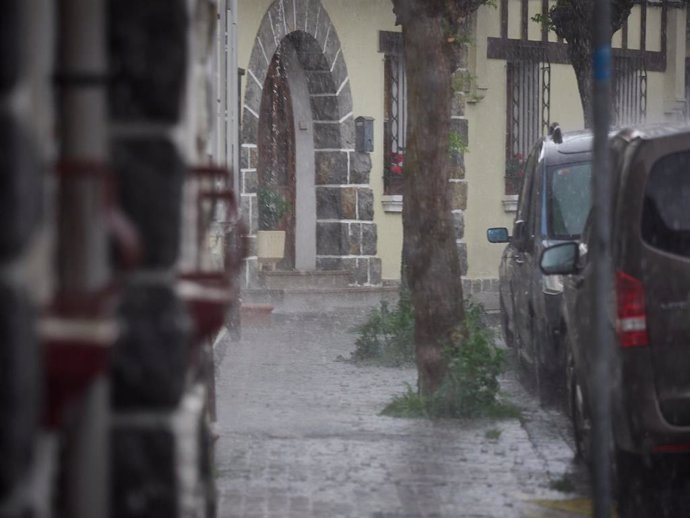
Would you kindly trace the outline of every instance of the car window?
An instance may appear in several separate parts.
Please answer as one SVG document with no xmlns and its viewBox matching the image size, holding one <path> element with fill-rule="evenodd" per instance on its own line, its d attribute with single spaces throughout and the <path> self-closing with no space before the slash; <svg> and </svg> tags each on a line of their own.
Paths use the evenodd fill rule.
<svg viewBox="0 0 690 518">
<path fill-rule="evenodd" d="M 517 215 L 517 219 L 520 220 L 529 221 L 531 216 L 533 185 L 536 179 L 534 174 L 538 156 L 541 150 L 541 142 L 531 152 L 525 164 L 525 173 L 521 190 Z"/>
<path fill-rule="evenodd" d="M 578 237 L 582 232 L 591 204 L 591 163 L 587 162 L 557 166 L 549 169 L 549 193 L 547 207 L 548 233 L 550 237 L 562 239 L 573 239 Z"/>
<path fill-rule="evenodd" d="M 650 173 L 645 190 L 641 226 L 643 240 L 651 246 L 669 253 L 690 257 L 690 210 L 688 210 L 688 200 L 690 200 L 690 151 L 669 155 L 657 161 Z"/>
</svg>

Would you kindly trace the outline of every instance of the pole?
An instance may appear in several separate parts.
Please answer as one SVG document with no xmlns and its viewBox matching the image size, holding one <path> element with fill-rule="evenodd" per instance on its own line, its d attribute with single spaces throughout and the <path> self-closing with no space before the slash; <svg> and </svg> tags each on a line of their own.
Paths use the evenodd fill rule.
<svg viewBox="0 0 690 518">
<path fill-rule="evenodd" d="M 105 3 L 101 0 L 60 0 L 58 13 L 60 26 L 58 61 L 60 79 L 59 92 L 61 161 L 72 163 L 92 163 L 95 169 L 107 161 L 106 105 L 105 79 L 106 75 L 105 34 Z M 93 175 L 68 178 L 61 178 L 59 187 L 58 268 L 58 292 L 71 295 L 80 295 L 104 288 L 108 278 L 108 248 L 103 207 L 104 178 L 95 171 Z"/>
<path fill-rule="evenodd" d="M 59 20 L 58 62 L 60 122 L 60 159 L 63 164 L 76 165 L 88 174 L 60 175 L 58 209 L 57 282 L 59 296 L 67 300 L 80 299 L 102 290 L 109 280 L 108 244 L 103 206 L 105 185 L 102 171 L 107 159 L 106 96 L 105 82 L 107 70 L 105 30 L 106 5 L 104 0 L 61 0 L 57 3 Z M 64 435 L 64 504 L 63 515 L 73 518 L 108 517 L 108 423 L 109 394 L 107 378 L 100 376 L 85 391 L 65 426 Z M 73 316 L 83 317 L 84 308 L 78 308 Z"/>
<path fill-rule="evenodd" d="M 610 199 L 610 180 L 608 158 L 609 111 L 610 107 L 611 42 L 610 0 L 596 0 L 593 4 L 593 31 L 592 35 L 593 61 L 593 126 L 594 132 L 592 185 L 594 218 L 593 240 L 594 278 L 595 294 L 592 306 L 592 321 L 595 332 L 593 356 L 594 362 L 592 385 L 592 474 L 594 509 L 594 518 L 610 518 L 612 505 L 610 472 L 611 462 L 611 436 L 610 368 L 612 361 L 612 349 L 614 341 L 613 328 L 609 316 L 611 312 L 610 304 L 613 291 L 610 251 L 610 224 L 611 218 Z"/>
</svg>

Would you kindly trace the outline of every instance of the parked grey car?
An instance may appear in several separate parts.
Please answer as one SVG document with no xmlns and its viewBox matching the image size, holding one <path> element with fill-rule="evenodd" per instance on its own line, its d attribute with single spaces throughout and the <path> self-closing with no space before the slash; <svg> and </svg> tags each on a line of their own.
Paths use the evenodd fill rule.
<svg viewBox="0 0 690 518">
<path fill-rule="evenodd" d="M 610 374 L 613 436 L 621 516 L 648 516 L 634 500 L 646 489 L 644 480 L 651 462 L 657 458 L 690 453 L 690 128 L 661 126 L 620 132 L 611 140 L 612 194 L 611 251 L 615 291 L 611 301 L 611 325 L 615 330 L 614 359 Z M 588 220 L 580 242 L 562 243 L 544 251 L 540 262 L 544 272 L 565 275 L 562 313 L 566 328 L 566 369 L 569 405 L 579 452 L 587 460 L 590 455 L 590 411 L 593 397 L 591 383 L 595 342 L 590 311 L 594 290 L 591 228 L 592 221 Z"/>
<path fill-rule="evenodd" d="M 533 147 L 525 163 L 524 176 L 519 197 L 512 238 L 506 228 L 490 228 L 487 232 L 488 240 L 493 243 L 508 243 L 502 257 L 499 274 L 500 286 L 500 302 L 504 334 L 507 344 L 516 348 L 518 357 L 533 373 L 540 399 L 550 396 L 555 381 L 561 382 L 565 357 L 559 338 L 561 325 L 559 312 L 562 287 L 560 278 L 543 275 L 539 267 L 539 258 L 544 249 L 556 243 L 577 239 L 580 235 L 591 204 L 590 193 L 592 134 L 587 131 L 561 133 L 558 128 L 552 136 L 541 138 Z"/>
</svg>

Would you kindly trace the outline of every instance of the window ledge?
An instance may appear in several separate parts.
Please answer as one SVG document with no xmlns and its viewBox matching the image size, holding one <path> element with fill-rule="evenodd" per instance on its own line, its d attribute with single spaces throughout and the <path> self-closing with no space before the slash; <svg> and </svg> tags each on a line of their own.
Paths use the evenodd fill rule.
<svg viewBox="0 0 690 518">
<path fill-rule="evenodd" d="M 502 201 L 503 207 L 505 212 L 516 212 L 517 210 L 518 199 L 518 195 L 505 195 Z"/>
<path fill-rule="evenodd" d="M 382 195 L 382 204 L 384 212 L 393 213 L 401 213 L 403 205 L 403 195 Z"/>
</svg>

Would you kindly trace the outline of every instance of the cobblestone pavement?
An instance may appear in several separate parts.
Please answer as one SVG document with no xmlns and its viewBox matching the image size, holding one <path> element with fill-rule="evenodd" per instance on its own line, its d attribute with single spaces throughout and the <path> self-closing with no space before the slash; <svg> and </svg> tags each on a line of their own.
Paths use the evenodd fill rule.
<svg viewBox="0 0 690 518">
<path fill-rule="evenodd" d="M 501 382 L 507 395 L 524 409 L 522 419 L 457 421 L 453 420 L 428 421 L 390 418 L 378 415 L 391 397 L 404 391 L 406 383 L 415 384 L 416 370 L 357 366 L 341 360 L 354 350 L 355 335 L 349 331 L 358 320 L 353 313 L 332 317 L 284 319 L 265 329 L 245 329 L 239 343 L 223 338 L 217 345 L 217 406 L 219 439 L 215 448 L 220 517 L 509 517 L 583 516 L 559 510 L 583 504 L 577 501 L 587 487 L 579 468 L 573 464 L 573 451 L 567 422 L 558 409 L 541 410 L 510 371 Z"/>
</svg>

